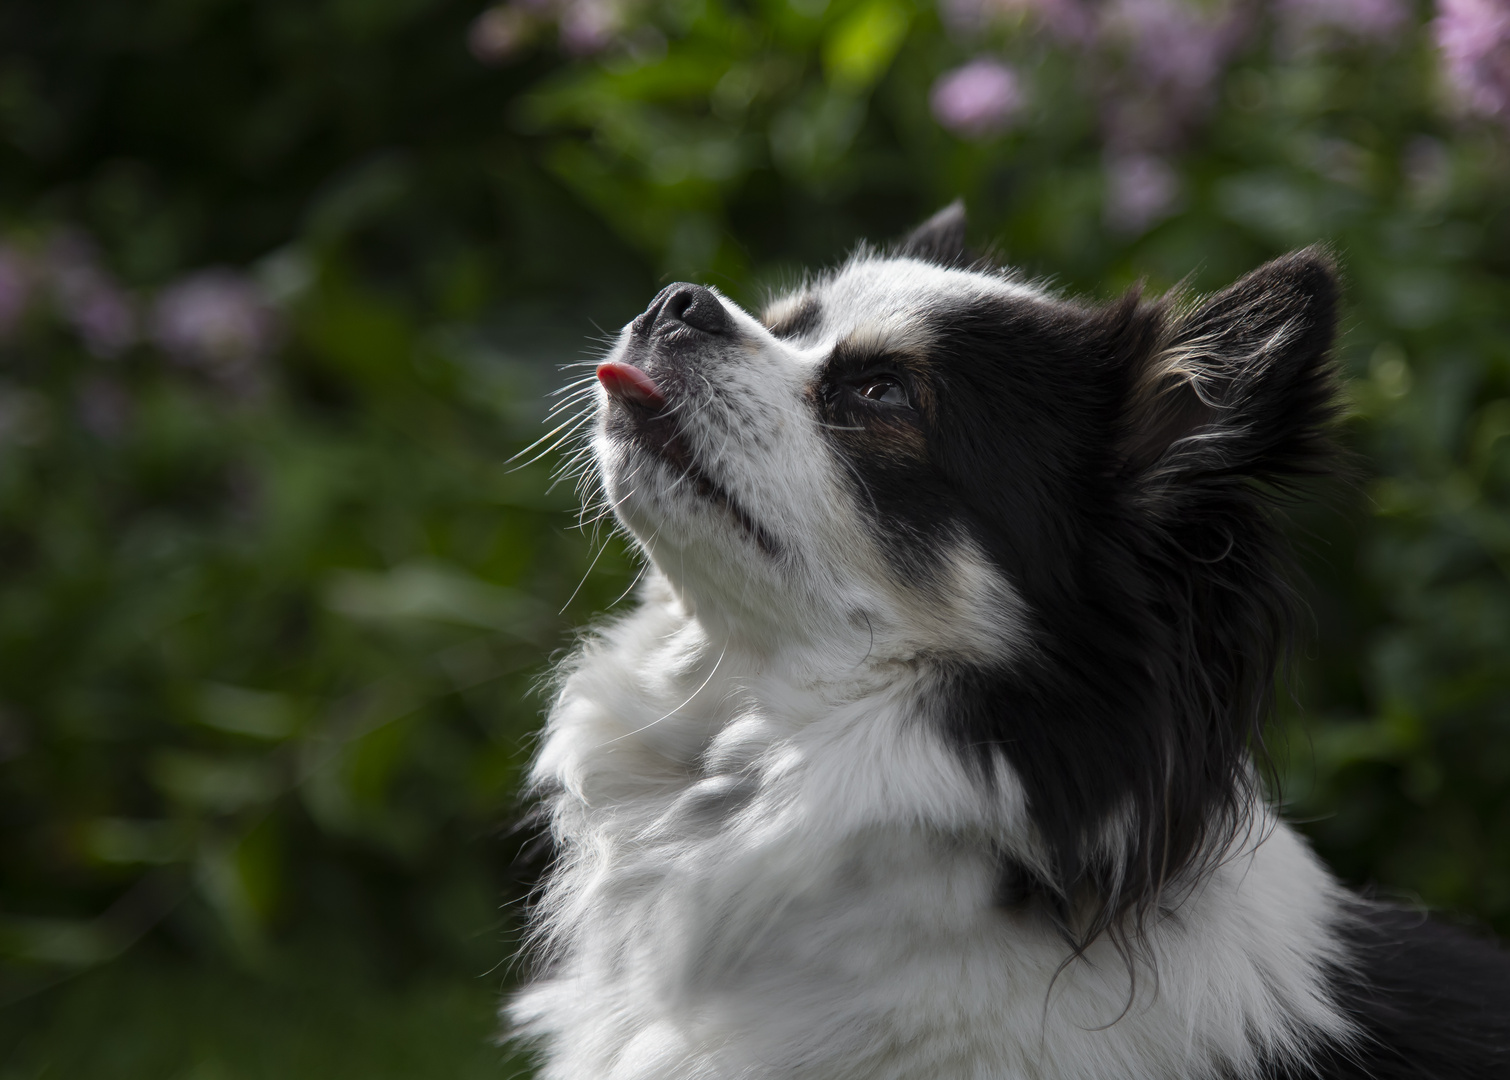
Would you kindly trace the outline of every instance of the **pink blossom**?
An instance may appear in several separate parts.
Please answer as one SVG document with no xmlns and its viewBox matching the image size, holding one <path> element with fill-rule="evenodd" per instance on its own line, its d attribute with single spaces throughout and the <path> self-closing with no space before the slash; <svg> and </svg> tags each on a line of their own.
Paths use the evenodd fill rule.
<svg viewBox="0 0 1510 1080">
<path fill-rule="evenodd" d="M 622 14 L 610 0 L 572 0 L 559 15 L 560 38 L 563 48 L 572 55 L 583 56 L 599 52 L 612 43 L 623 24 Z"/>
<path fill-rule="evenodd" d="M 561 50 L 575 56 L 586 56 L 598 53 L 613 45 L 625 28 L 626 16 L 624 0 L 508 0 L 484 10 L 471 24 L 468 31 L 468 48 L 480 62 L 500 65 L 518 54 L 540 28 L 553 22 L 557 25 Z"/>
<path fill-rule="evenodd" d="M 1361 39 L 1383 40 L 1394 36 L 1403 28 L 1409 13 L 1403 0 L 1277 0 L 1277 11 L 1282 21 L 1289 27 L 1302 33 L 1327 28 L 1339 30 Z"/>
<path fill-rule="evenodd" d="M 1447 78 L 1469 111 L 1510 124 L 1510 0 L 1440 0 L 1438 17 L 1434 23 L 1435 36 L 1443 56 Z"/>
<path fill-rule="evenodd" d="M 138 336 L 138 320 L 134 302 L 99 262 L 93 245 L 78 233 L 62 233 L 48 245 L 44 263 L 58 310 L 77 332 L 90 352 L 102 358 L 114 358 L 134 343 Z"/>
<path fill-rule="evenodd" d="M 158 297 L 151 314 L 151 333 L 154 342 L 176 361 L 233 383 L 252 375 L 253 366 L 275 346 L 279 330 L 277 318 L 258 288 L 245 276 L 227 269 L 212 269 L 193 274 L 166 288 Z"/>
<path fill-rule="evenodd" d="M 1183 0 L 1112 0 L 1106 9 L 1101 30 L 1108 39 L 1125 43 L 1134 67 L 1142 80 L 1180 95 L 1206 97 L 1241 37 L 1237 16 L 1220 7 L 1210 11 Z"/>
<path fill-rule="evenodd" d="M 991 58 L 979 58 L 940 76 L 934 84 L 930 96 L 931 109 L 937 122 L 947 130 L 966 137 L 983 137 L 1005 130 L 1023 107 L 1024 97 L 1017 73 L 1005 64 Z"/>
<path fill-rule="evenodd" d="M 486 9 L 472 22 L 468 32 L 468 47 L 475 58 L 486 64 L 501 64 L 515 56 L 528 42 L 534 31 L 535 21 L 531 13 L 518 4 L 500 4 Z"/>
<path fill-rule="evenodd" d="M 1179 197 L 1181 186 L 1179 176 L 1170 164 L 1161 158 L 1146 154 L 1127 154 L 1109 157 L 1105 164 L 1105 191 L 1104 214 L 1109 225 L 1118 230 L 1129 233 L 1142 233 L 1173 210 Z"/>
</svg>

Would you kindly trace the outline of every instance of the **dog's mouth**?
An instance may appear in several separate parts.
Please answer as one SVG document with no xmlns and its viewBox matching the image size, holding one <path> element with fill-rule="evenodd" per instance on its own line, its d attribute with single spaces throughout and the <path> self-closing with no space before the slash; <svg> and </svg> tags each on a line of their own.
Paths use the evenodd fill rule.
<svg viewBox="0 0 1510 1080">
<path fill-rule="evenodd" d="M 677 483 L 687 483 L 696 495 L 727 512 L 742 532 L 768 556 L 775 557 L 780 553 L 780 547 L 773 537 L 720 485 L 701 468 L 677 421 L 675 403 L 668 403 L 667 394 L 652 376 L 634 365 L 618 361 L 610 361 L 599 365 L 596 376 L 609 396 L 609 429 L 612 434 L 624 437 L 666 464 L 677 473 Z"/>
</svg>

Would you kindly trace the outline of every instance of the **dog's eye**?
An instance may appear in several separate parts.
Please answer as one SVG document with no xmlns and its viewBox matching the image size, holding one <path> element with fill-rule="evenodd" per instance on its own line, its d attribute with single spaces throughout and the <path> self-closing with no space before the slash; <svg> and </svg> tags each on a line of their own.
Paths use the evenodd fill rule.
<svg viewBox="0 0 1510 1080">
<path fill-rule="evenodd" d="M 898 380 L 888 377 L 877 377 L 865 381 L 860 387 L 860 392 L 863 397 L 881 404 L 908 407 L 910 403 L 905 389 Z"/>
</svg>

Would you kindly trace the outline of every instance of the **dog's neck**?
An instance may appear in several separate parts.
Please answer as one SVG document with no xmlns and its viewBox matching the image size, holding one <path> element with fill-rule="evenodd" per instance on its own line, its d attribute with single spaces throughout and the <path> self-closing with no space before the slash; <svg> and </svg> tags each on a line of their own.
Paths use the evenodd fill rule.
<svg viewBox="0 0 1510 1080">
<path fill-rule="evenodd" d="M 798 799 L 789 812 L 815 813 L 832 827 L 863 828 L 894 820 L 997 831 L 1026 816 L 1010 781 L 986 799 L 956 756 L 916 721 L 931 671 L 915 657 L 888 655 L 861 629 L 825 647 L 770 649 L 708 627 L 656 576 L 642 591 L 641 606 L 628 618 L 610 626 L 572 662 L 534 773 L 535 784 L 548 788 L 561 786 L 596 806 L 633 797 L 626 786 L 640 785 L 646 811 L 705 785 L 722 786 L 735 776 L 747 787 L 781 791 L 781 798 Z M 812 785 L 806 795 L 792 786 Z"/>
</svg>

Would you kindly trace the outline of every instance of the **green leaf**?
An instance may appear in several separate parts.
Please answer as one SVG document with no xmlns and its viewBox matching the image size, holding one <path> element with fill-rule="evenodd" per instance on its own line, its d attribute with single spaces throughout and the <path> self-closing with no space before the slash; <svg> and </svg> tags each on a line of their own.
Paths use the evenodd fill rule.
<svg viewBox="0 0 1510 1080">
<path fill-rule="evenodd" d="M 340 571 L 331 576 L 325 588 L 325 602 L 329 608 L 354 619 L 386 622 L 437 621 L 503 632 L 524 641 L 535 641 L 549 621 L 547 610 L 539 602 L 519 592 L 487 583 L 450 566 L 434 562 L 417 561 L 400 566 L 387 573 Z"/>
<path fill-rule="evenodd" d="M 824 42 L 822 53 L 825 75 L 834 86 L 852 91 L 865 90 L 874 85 L 890 66 L 906 36 L 910 18 L 908 10 L 896 0 L 870 0 L 838 23 Z"/>
<path fill-rule="evenodd" d="M 171 798 L 187 807 L 215 813 L 229 813 L 265 805 L 281 791 L 278 779 L 268 762 L 259 759 L 222 757 L 166 749 L 154 757 L 149 772 L 157 787 Z"/>
<path fill-rule="evenodd" d="M 294 733 L 298 725 L 298 716 L 292 702 L 285 695 L 216 683 L 205 683 L 202 687 L 196 719 L 207 726 L 230 733 L 265 740 L 280 740 Z"/>
</svg>

